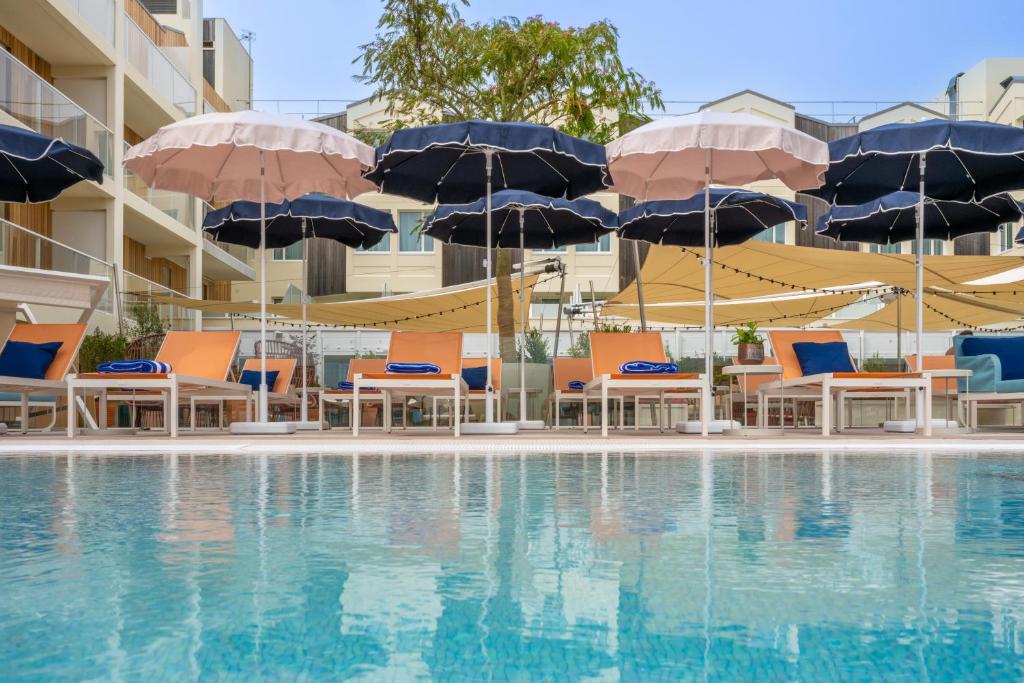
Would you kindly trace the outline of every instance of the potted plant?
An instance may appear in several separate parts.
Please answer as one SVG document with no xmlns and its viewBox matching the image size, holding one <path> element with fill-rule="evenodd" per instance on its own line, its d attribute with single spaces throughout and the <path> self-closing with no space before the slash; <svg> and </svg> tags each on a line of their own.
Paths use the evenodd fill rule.
<svg viewBox="0 0 1024 683">
<path fill-rule="evenodd" d="M 733 344 L 737 345 L 738 350 L 737 355 L 739 363 L 743 365 L 756 365 L 764 363 L 764 338 L 759 334 L 756 322 L 749 322 L 737 328 L 731 340 Z"/>
</svg>

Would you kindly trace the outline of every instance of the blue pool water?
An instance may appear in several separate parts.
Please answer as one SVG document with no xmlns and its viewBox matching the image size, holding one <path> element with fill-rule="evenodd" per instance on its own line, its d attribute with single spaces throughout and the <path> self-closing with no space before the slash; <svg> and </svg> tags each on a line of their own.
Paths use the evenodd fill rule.
<svg viewBox="0 0 1024 683">
<path fill-rule="evenodd" d="M 1024 673 L 1024 456 L 918 454 L 610 455 L 381 456 L 0 456 L 0 679 L 245 680 L 339 679 L 554 680 L 1020 680 Z"/>
</svg>

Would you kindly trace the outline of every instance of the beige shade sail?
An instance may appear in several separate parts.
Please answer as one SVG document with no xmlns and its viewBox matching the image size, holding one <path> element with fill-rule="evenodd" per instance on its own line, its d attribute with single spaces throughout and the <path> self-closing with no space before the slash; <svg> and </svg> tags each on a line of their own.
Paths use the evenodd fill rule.
<svg viewBox="0 0 1024 683">
<path fill-rule="evenodd" d="M 481 332 L 485 330 L 485 286 L 481 281 L 468 284 L 409 294 L 342 302 L 307 305 L 307 317 L 311 324 L 361 328 L 416 331 L 452 331 Z M 155 295 L 150 298 L 154 304 L 172 305 L 203 312 L 258 317 L 260 306 L 254 302 L 230 302 L 192 299 L 185 297 Z M 267 306 L 268 314 L 275 317 L 271 324 L 301 319 L 302 312 L 300 304 L 273 304 Z M 533 275 L 526 278 L 527 297 L 541 276 Z M 513 295 L 519 295 L 519 278 L 512 278 Z M 517 328 L 519 324 L 519 306 L 513 306 Z M 492 296 L 498 296 L 495 284 Z M 494 315 L 496 325 L 497 310 L 495 306 Z M 556 274 L 544 278 L 557 278 Z"/>
<path fill-rule="evenodd" d="M 854 302 L 863 295 L 858 292 L 837 294 L 791 294 L 781 297 L 735 300 L 716 300 L 714 307 L 716 327 L 733 327 L 752 321 L 762 326 L 789 327 L 799 327 L 813 324 Z M 685 302 L 644 305 L 647 322 L 702 327 L 704 322 L 704 301 Z M 633 320 L 639 319 L 638 304 L 605 305 L 602 309 L 602 315 L 623 317 Z"/>
<path fill-rule="evenodd" d="M 804 247 L 749 240 L 742 245 L 718 248 L 714 252 L 716 298 L 730 300 L 789 294 L 804 290 L 858 287 L 865 291 L 882 286 L 896 286 L 913 290 L 915 275 L 912 255 L 895 255 Z M 646 304 L 694 301 L 703 298 L 702 249 L 652 246 L 641 271 Z M 929 256 L 925 261 L 925 285 L 955 291 L 993 288 L 969 286 L 963 283 L 996 276 L 1024 267 L 1024 256 Z M 638 303 L 635 281 L 613 297 L 610 303 Z M 1024 270 L 1019 274 L 1010 272 L 1008 276 L 1024 278 Z"/>
<path fill-rule="evenodd" d="M 1016 293 L 1006 292 L 993 292 L 991 288 L 980 294 L 956 294 L 934 290 L 926 291 L 924 301 L 924 319 L 925 331 L 945 331 L 963 329 L 991 328 L 996 329 L 1016 328 L 1024 324 L 1024 290 Z M 897 304 L 893 302 L 867 316 L 835 325 L 838 329 L 849 329 L 896 332 L 898 315 Z M 908 294 L 903 298 L 901 330 L 912 331 L 915 325 L 914 298 Z"/>
</svg>

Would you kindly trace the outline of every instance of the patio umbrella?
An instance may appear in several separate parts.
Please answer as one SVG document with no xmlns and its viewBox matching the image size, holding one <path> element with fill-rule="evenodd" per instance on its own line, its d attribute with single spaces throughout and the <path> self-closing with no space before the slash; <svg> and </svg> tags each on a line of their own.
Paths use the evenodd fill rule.
<svg viewBox="0 0 1024 683">
<path fill-rule="evenodd" d="M 128 150 L 124 162 L 126 167 L 145 181 L 150 187 L 188 193 L 209 201 L 249 200 L 258 202 L 260 209 L 260 297 L 261 377 L 257 423 L 232 423 L 233 431 L 252 433 L 295 429 L 267 423 L 266 348 L 266 272 L 265 217 L 262 213 L 267 202 L 278 202 L 315 192 L 341 197 L 350 197 L 375 188 L 360 176 L 373 162 L 373 149 L 346 133 L 321 124 L 287 116 L 248 111 L 200 115 L 170 124 L 159 129 L 154 135 Z"/>
<path fill-rule="evenodd" d="M 376 150 L 376 165 L 365 175 L 384 192 L 429 202 L 466 203 L 486 198 L 486 216 L 490 216 L 492 190 L 514 189 L 534 192 L 553 197 L 577 198 L 605 188 L 610 182 L 604 148 L 545 126 L 518 122 L 496 122 L 476 120 L 398 130 Z M 484 432 L 511 431 L 493 425 L 493 387 L 491 371 L 492 302 L 488 286 L 486 305 L 487 327 L 487 373 L 485 407 L 485 425 L 472 428 Z M 486 279 L 489 286 L 492 279 L 491 227 L 489 218 L 485 222 L 485 238 L 480 245 L 487 248 Z"/>
<path fill-rule="evenodd" d="M 713 257 L 711 183 L 738 185 L 775 178 L 795 190 L 817 187 L 828 162 L 828 149 L 825 143 L 776 121 L 750 114 L 703 111 L 694 114 L 660 119 L 644 125 L 622 136 L 607 146 L 609 169 L 614 178 L 613 190 L 643 201 L 687 198 L 704 188 L 705 307 L 706 380 L 713 382 Z M 711 417 L 711 406 L 702 406 L 702 434 L 706 436 Z"/>
<path fill-rule="evenodd" d="M 526 191 L 502 190 L 486 198 L 467 204 L 441 205 L 425 220 L 423 232 L 443 242 L 474 246 L 493 245 L 499 248 L 550 249 L 575 244 L 592 243 L 615 230 L 617 223 L 616 214 L 595 201 L 583 198 L 572 200 L 548 197 Z M 520 345 L 520 413 L 519 428 L 535 429 L 544 428 L 544 422 L 526 420 L 525 368 L 526 310 L 525 289 L 525 259 L 520 265 L 520 320 L 523 341 Z"/>
<path fill-rule="evenodd" d="M 943 200 L 978 201 L 996 193 L 1024 189 L 1024 129 L 1005 125 L 976 121 L 956 121 L 933 119 L 909 124 L 891 124 L 872 129 L 829 143 L 830 166 L 826 172 L 824 185 L 808 194 L 824 199 L 834 205 L 857 205 L 877 199 L 894 191 L 908 190 L 918 192 L 916 241 L 916 353 L 923 354 L 923 300 L 924 286 L 923 243 L 926 231 L 926 198 Z"/>
<path fill-rule="evenodd" d="M 1002 223 L 1021 221 L 1022 214 L 1021 205 L 1006 193 L 995 194 L 981 200 L 941 200 L 931 199 L 909 191 L 897 191 L 858 205 L 851 206 L 835 205 L 818 219 L 817 233 L 841 241 L 853 241 L 880 244 L 892 244 L 915 239 L 919 228 L 917 216 L 919 206 L 923 199 L 923 239 L 951 240 L 968 234 L 996 231 Z M 902 362 L 902 333 L 899 318 L 897 324 L 897 358 Z M 920 261 L 923 243 L 916 243 Z M 901 298 L 903 289 L 896 293 Z"/>
<path fill-rule="evenodd" d="M 391 214 L 350 201 L 322 195 L 306 195 L 297 199 L 261 206 L 255 202 L 240 200 L 206 214 L 202 228 L 218 241 L 258 248 L 262 237 L 265 248 L 282 248 L 303 240 L 302 267 L 303 288 L 301 301 L 302 313 L 302 397 L 300 422 L 308 428 L 308 421 L 307 352 L 307 251 L 306 238 L 315 237 L 332 239 L 352 248 L 369 248 L 380 242 L 386 234 L 398 232 Z M 266 230 L 261 235 L 260 226 L 261 214 L 266 222 Z"/>
<path fill-rule="evenodd" d="M 4 159 L 0 166 L 0 202 L 33 203 L 50 201 L 58 196 L 67 188 L 83 180 L 91 180 L 102 184 L 104 165 L 90 150 L 20 127 L 0 124 L 0 158 Z"/>
</svg>

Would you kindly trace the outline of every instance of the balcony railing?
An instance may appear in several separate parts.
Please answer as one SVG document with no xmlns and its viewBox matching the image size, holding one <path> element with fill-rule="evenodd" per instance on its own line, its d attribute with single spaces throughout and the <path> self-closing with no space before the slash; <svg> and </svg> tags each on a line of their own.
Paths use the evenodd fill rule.
<svg viewBox="0 0 1024 683">
<path fill-rule="evenodd" d="M 5 50 L 0 49 L 0 109 L 35 131 L 50 136 L 57 137 L 90 150 L 103 162 L 106 176 L 112 177 L 112 155 L 113 135 L 111 131 L 53 86 Z"/>
<path fill-rule="evenodd" d="M 161 50 L 128 15 L 124 15 L 124 51 L 127 61 L 139 71 L 156 89 L 164 98 L 188 116 L 196 114 L 196 91 L 187 78 Z"/>
<path fill-rule="evenodd" d="M 129 313 L 133 306 L 140 304 L 155 306 L 160 317 L 173 329 L 193 329 L 196 314 L 192 310 L 179 306 L 153 302 L 151 296 L 156 295 L 192 298 L 182 293 L 133 273 L 124 271 L 124 292 L 123 299 L 125 312 Z"/>
<path fill-rule="evenodd" d="M 124 174 L 124 183 L 126 188 L 145 200 L 159 210 L 191 230 L 195 230 L 197 226 L 196 215 L 196 198 L 189 194 L 149 188 L 142 179 L 125 169 Z M 129 148 L 126 143 L 125 149 Z"/>
<path fill-rule="evenodd" d="M 110 44 L 114 45 L 114 35 L 115 29 L 114 22 L 116 14 L 113 0 L 66 0 L 83 19 L 105 37 Z"/>
<path fill-rule="evenodd" d="M 231 244 L 213 239 L 210 233 L 203 231 L 204 238 L 210 241 L 218 247 L 232 256 L 249 266 L 254 268 L 255 260 L 255 249 L 242 245 Z M 207 202 L 203 201 L 202 206 L 204 219 L 207 214 L 215 209 Z"/>
<path fill-rule="evenodd" d="M 112 312 L 113 293 L 115 277 L 114 267 L 109 263 L 14 223 L 0 219 L 0 261 L 3 265 L 50 270 L 69 273 L 107 277 L 111 283 L 98 304 L 98 309 L 108 313 Z"/>
</svg>

